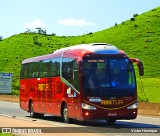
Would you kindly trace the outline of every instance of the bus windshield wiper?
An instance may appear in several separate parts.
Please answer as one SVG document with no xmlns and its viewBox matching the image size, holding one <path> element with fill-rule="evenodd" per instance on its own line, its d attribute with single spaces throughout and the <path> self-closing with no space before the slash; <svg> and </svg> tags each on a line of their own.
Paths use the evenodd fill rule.
<svg viewBox="0 0 160 136">
<path fill-rule="evenodd" d="M 124 93 L 133 94 L 135 93 L 130 91 L 124 90 L 118 92 Z"/>
</svg>

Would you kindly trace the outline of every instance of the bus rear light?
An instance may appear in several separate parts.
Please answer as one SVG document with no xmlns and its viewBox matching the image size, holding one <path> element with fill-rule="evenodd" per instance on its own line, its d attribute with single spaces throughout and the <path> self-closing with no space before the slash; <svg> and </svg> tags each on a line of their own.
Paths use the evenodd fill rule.
<svg viewBox="0 0 160 136">
<path fill-rule="evenodd" d="M 96 110 L 96 107 L 90 105 L 85 103 L 82 103 L 82 109 L 91 110 Z"/>
</svg>

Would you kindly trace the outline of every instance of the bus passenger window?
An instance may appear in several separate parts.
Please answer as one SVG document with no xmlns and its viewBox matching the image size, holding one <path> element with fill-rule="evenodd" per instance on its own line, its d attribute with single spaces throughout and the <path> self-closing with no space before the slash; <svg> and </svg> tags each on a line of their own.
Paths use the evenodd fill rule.
<svg viewBox="0 0 160 136">
<path fill-rule="evenodd" d="M 29 75 L 30 71 L 30 63 L 27 63 L 25 67 L 26 67 L 25 70 L 25 78 L 30 78 L 30 73 Z"/>
<path fill-rule="evenodd" d="M 32 62 L 34 63 L 30 63 L 30 77 L 33 78 L 39 77 L 38 76 L 38 70 L 39 62 Z"/>
<path fill-rule="evenodd" d="M 20 79 L 25 79 L 25 76 L 26 64 L 22 64 L 21 67 Z"/>
<path fill-rule="evenodd" d="M 50 61 L 52 61 L 50 73 L 50 76 L 59 76 L 60 74 L 60 58 L 55 58 Z"/>
<path fill-rule="evenodd" d="M 43 60 L 45 61 L 41 61 L 40 64 L 40 77 L 49 77 L 50 73 L 49 75 L 50 71 L 50 67 L 51 61 L 49 60 Z"/>
</svg>

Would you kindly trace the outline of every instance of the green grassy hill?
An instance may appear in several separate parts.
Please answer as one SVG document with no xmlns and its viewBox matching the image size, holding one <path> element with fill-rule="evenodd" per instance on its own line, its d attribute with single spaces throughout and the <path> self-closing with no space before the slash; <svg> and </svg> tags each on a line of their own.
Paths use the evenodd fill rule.
<svg viewBox="0 0 160 136">
<path fill-rule="evenodd" d="M 100 31 L 95 33 L 91 33 L 81 36 L 72 36 L 68 37 L 62 36 L 63 37 L 57 36 L 52 36 L 39 34 L 29 33 L 23 33 L 7 38 L 0 42 L 0 72 L 11 72 L 14 74 L 13 81 L 13 92 L 19 89 L 19 80 L 20 66 L 23 59 L 31 57 L 51 53 L 55 50 L 60 48 L 77 44 L 99 42 L 104 42 L 112 44 L 123 50 L 131 57 L 139 58 L 143 62 L 145 69 L 145 75 L 141 78 L 137 75 L 138 90 L 139 96 L 139 100 L 143 101 L 156 102 L 160 102 L 160 59 L 159 55 L 160 51 L 160 7 L 159 7 L 147 12 L 143 14 L 139 15 L 122 23 L 108 29 Z"/>
</svg>

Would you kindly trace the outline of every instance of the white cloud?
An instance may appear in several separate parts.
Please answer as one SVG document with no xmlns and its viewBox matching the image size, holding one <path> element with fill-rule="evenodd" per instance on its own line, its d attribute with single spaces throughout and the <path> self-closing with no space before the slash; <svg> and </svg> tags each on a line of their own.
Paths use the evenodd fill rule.
<svg viewBox="0 0 160 136">
<path fill-rule="evenodd" d="M 37 28 L 38 27 L 43 28 L 47 26 L 44 22 L 39 19 L 34 19 L 34 21 L 33 22 L 25 23 L 24 22 L 24 27 L 30 29 Z"/>
<path fill-rule="evenodd" d="M 68 18 L 69 19 L 59 20 L 58 19 L 57 23 L 62 25 L 69 26 L 88 26 L 95 25 L 95 23 L 89 22 L 85 21 L 87 20 L 80 19 Z"/>
</svg>

